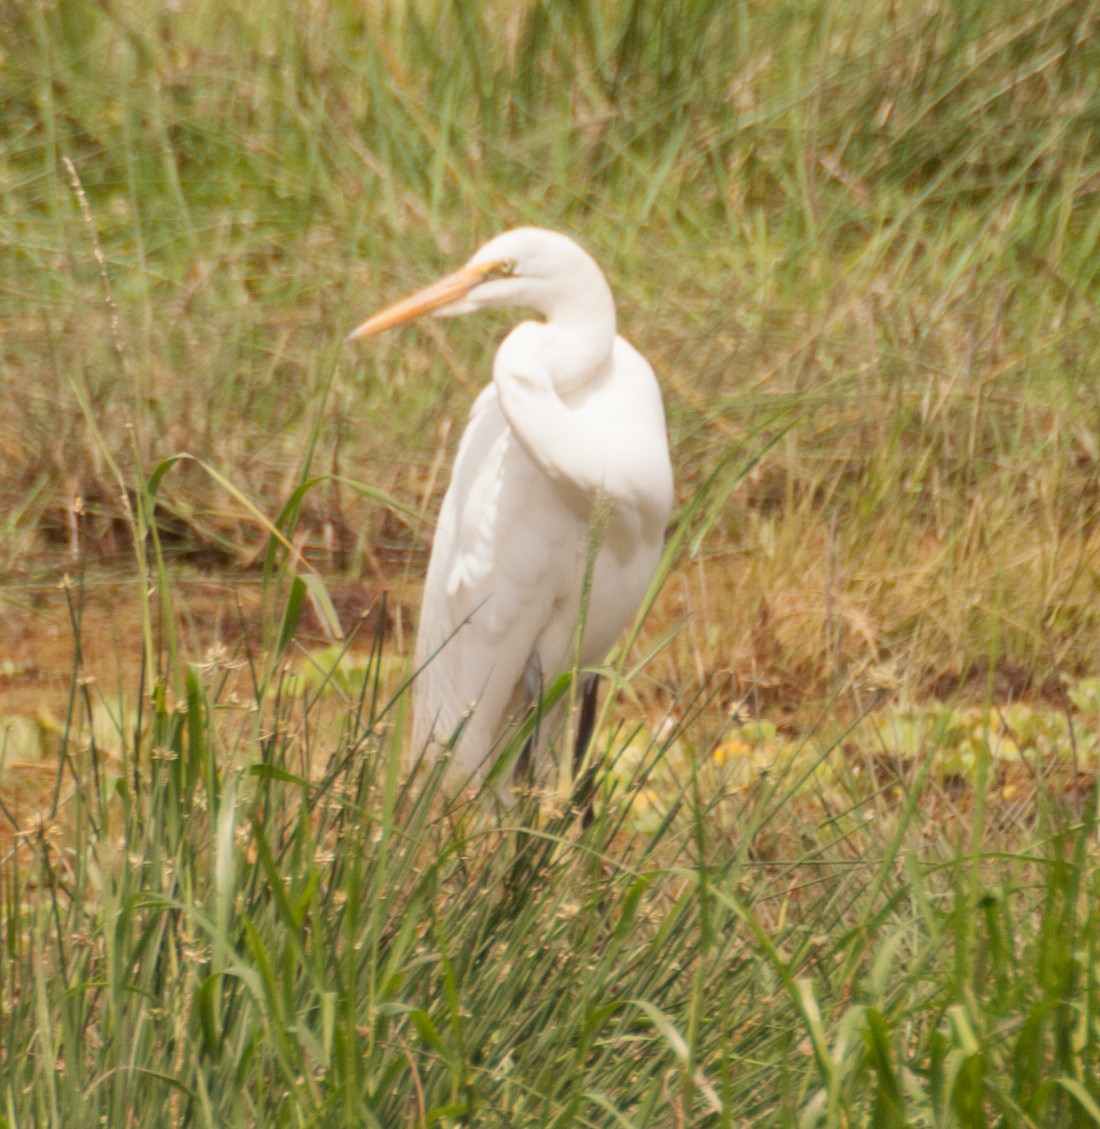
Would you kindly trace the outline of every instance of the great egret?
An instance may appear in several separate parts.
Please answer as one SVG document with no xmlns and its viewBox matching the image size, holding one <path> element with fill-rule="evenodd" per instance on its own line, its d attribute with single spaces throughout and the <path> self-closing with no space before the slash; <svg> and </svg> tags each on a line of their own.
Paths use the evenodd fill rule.
<svg viewBox="0 0 1100 1129">
<path fill-rule="evenodd" d="M 488 772 L 498 740 L 551 680 L 578 661 L 582 668 L 601 663 L 638 608 L 657 567 L 673 498 L 673 481 L 661 394 L 651 366 L 616 330 L 616 312 L 611 290 L 594 259 L 570 238 L 550 230 L 522 228 L 502 233 L 483 246 L 463 268 L 373 316 L 348 335 L 350 340 L 363 339 L 426 314 L 453 316 L 496 306 L 530 307 L 546 320 L 522 322 L 508 334 L 495 357 L 492 382 L 474 402 L 439 517 L 424 590 L 415 655 L 412 749 L 435 757 L 454 750 L 446 778 L 449 788 L 477 782 Z M 596 681 L 590 674 L 584 685 L 577 753 L 581 757 L 594 719 Z M 591 573 L 582 640 L 575 638 L 587 573 Z M 592 532 L 595 512 L 605 516 Z"/>
</svg>

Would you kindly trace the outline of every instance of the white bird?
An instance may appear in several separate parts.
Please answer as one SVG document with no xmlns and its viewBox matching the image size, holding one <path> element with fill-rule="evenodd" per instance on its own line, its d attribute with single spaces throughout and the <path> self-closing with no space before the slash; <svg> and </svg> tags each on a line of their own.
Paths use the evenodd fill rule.
<svg viewBox="0 0 1100 1129">
<path fill-rule="evenodd" d="M 426 314 L 453 316 L 496 306 L 530 307 L 545 320 L 522 322 L 507 335 L 494 360 L 492 383 L 481 392 L 472 408 L 438 521 L 422 602 L 415 657 L 412 753 L 433 758 L 452 752 L 446 783 L 452 789 L 480 781 L 491 767 L 501 739 L 558 674 L 600 664 L 635 614 L 658 566 L 673 498 L 673 482 L 662 397 L 651 366 L 617 331 L 613 293 L 593 258 L 568 237 L 545 229 L 522 228 L 502 233 L 483 246 L 463 268 L 371 317 L 349 335 L 349 341 L 368 337 Z M 594 720 L 596 676 L 585 676 L 576 757 L 581 758 Z M 591 574 L 581 640 L 576 636 L 587 572 Z M 540 746 L 554 724 L 542 724 Z"/>
</svg>

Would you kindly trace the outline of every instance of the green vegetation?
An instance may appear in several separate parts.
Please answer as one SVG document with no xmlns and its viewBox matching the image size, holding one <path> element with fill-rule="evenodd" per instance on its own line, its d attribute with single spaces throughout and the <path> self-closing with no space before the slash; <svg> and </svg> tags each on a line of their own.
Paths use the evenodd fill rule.
<svg viewBox="0 0 1100 1129">
<path fill-rule="evenodd" d="M 127 516 L 105 454 L 149 468 L 183 450 L 207 462 L 271 517 L 291 491 L 310 449 L 312 472 L 352 476 L 428 512 L 446 480 L 435 464 L 452 446 L 502 323 L 491 318 L 395 334 L 349 356 L 338 351 L 343 333 L 371 309 L 448 268 L 499 228 L 529 221 L 574 231 L 606 266 L 619 295 L 624 329 L 654 361 L 667 389 L 683 501 L 733 442 L 754 448 L 790 424 L 741 489 L 720 502 L 695 547 L 708 576 L 687 569 L 661 605 L 673 619 L 692 609 L 693 636 L 653 669 L 668 694 L 704 670 L 729 669 L 764 697 L 829 699 L 866 668 L 887 665 L 919 696 L 996 658 L 1046 678 L 1084 675 L 1100 644 L 1095 585 L 1100 335 L 1095 309 L 1100 234 L 1096 6 L 1082 3 L 824 4 L 756 7 L 719 4 L 344 5 L 58 3 L 6 9 L 0 161 L 5 461 L 0 469 L 5 565 L 24 572 L 79 547 L 98 557 L 125 550 Z M 336 478 L 304 497 L 296 536 L 325 565 L 388 577 L 423 536 Z M 158 496 L 167 549 L 206 564 L 254 563 L 267 535 L 250 510 L 193 462 L 167 474 Z"/>
<path fill-rule="evenodd" d="M 26 705 L 41 672 L 12 639 L 66 572 L 66 696 L 18 709 L 0 701 L 0 1125 L 1071 1127 L 1100 1124 L 1096 746 L 1100 737 L 1100 6 L 1092 0 L 806 3 L 44 0 L 0 8 L 0 691 Z M 409 607 L 461 420 L 504 322 L 431 323 L 349 354 L 343 333 L 382 303 L 430 279 L 499 229 L 525 222 L 566 229 L 593 250 L 620 297 L 622 330 L 653 360 L 667 392 L 681 502 L 670 535 L 665 584 L 644 626 L 613 663 L 618 693 L 597 738 L 607 769 L 584 829 L 558 795 L 531 796 L 504 814 L 438 797 L 399 773 Z M 339 576 L 364 576 L 393 595 L 344 651 L 300 642 L 304 617 L 338 619 Z M 197 570 L 249 574 L 259 595 L 233 637 L 183 610 Z M 126 576 L 132 599 L 114 610 L 117 663 L 93 658 L 104 634 L 95 593 Z"/>
<path fill-rule="evenodd" d="M 1 1052 L 5 1124 L 392 1125 L 1090 1125 L 1095 1117 L 1098 896 L 1093 817 L 1077 818 L 1046 796 L 984 838 L 1000 851 L 983 852 L 983 815 L 953 811 L 923 769 L 909 776 L 904 793 L 864 789 L 849 775 L 848 802 L 825 815 L 804 806 L 788 815 L 798 775 L 776 772 L 750 791 L 703 791 L 701 771 L 661 787 L 669 808 L 659 824 L 631 833 L 632 793 L 644 788 L 662 747 L 653 744 L 583 833 L 551 808 L 441 814 L 430 787 L 418 795 L 398 784 L 392 709 L 377 693 L 379 652 L 357 699 L 340 705 L 338 737 L 315 749 L 307 735 L 326 731 L 322 698 L 279 697 L 256 736 L 251 715 L 224 697 L 225 667 L 191 668 L 179 709 L 154 696 L 148 736 L 132 759 L 112 763 L 76 724 L 68 735 L 58 788 L 72 793 L 63 837 L 44 825 L 6 868 Z"/>
</svg>

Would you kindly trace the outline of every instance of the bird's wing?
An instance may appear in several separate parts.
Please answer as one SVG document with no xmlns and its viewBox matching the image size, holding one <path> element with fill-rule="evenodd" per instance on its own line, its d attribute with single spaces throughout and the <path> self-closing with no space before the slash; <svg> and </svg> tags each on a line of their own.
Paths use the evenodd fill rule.
<svg viewBox="0 0 1100 1129">
<path fill-rule="evenodd" d="M 577 543 L 577 519 L 553 494 L 554 488 L 517 442 L 501 412 L 493 385 L 479 396 L 461 443 L 450 485 L 442 507 L 425 586 L 418 640 L 414 748 L 433 738 L 445 741 L 459 727 L 472 704 L 477 703 L 464 731 L 460 748 L 471 758 L 471 769 L 488 751 L 503 721 L 516 705 L 517 692 L 533 650 L 554 609 L 573 582 L 573 561 L 557 559 Z"/>
</svg>

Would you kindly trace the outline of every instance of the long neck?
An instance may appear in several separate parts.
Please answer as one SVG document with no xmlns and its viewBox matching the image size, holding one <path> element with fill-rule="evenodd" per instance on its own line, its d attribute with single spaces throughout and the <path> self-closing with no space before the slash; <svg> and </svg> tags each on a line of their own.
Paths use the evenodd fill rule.
<svg viewBox="0 0 1100 1129">
<path fill-rule="evenodd" d="M 543 362 L 552 374 L 555 386 L 560 394 L 572 391 L 601 375 L 609 363 L 616 334 L 616 313 L 611 291 L 601 274 L 595 270 L 594 277 L 584 276 L 580 285 L 570 288 L 557 288 L 538 305 L 546 321 L 538 327 Z"/>
<path fill-rule="evenodd" d="M 550 372 L 559 395 L 567 394 L 602 376 L 608 370 L 615 336 L 615 325 L 613 317 L 598 319 L 593 318 L 565 320 L 556 318 L 539 327 L 541 331 L 544 363 Z"/>
</svg>

